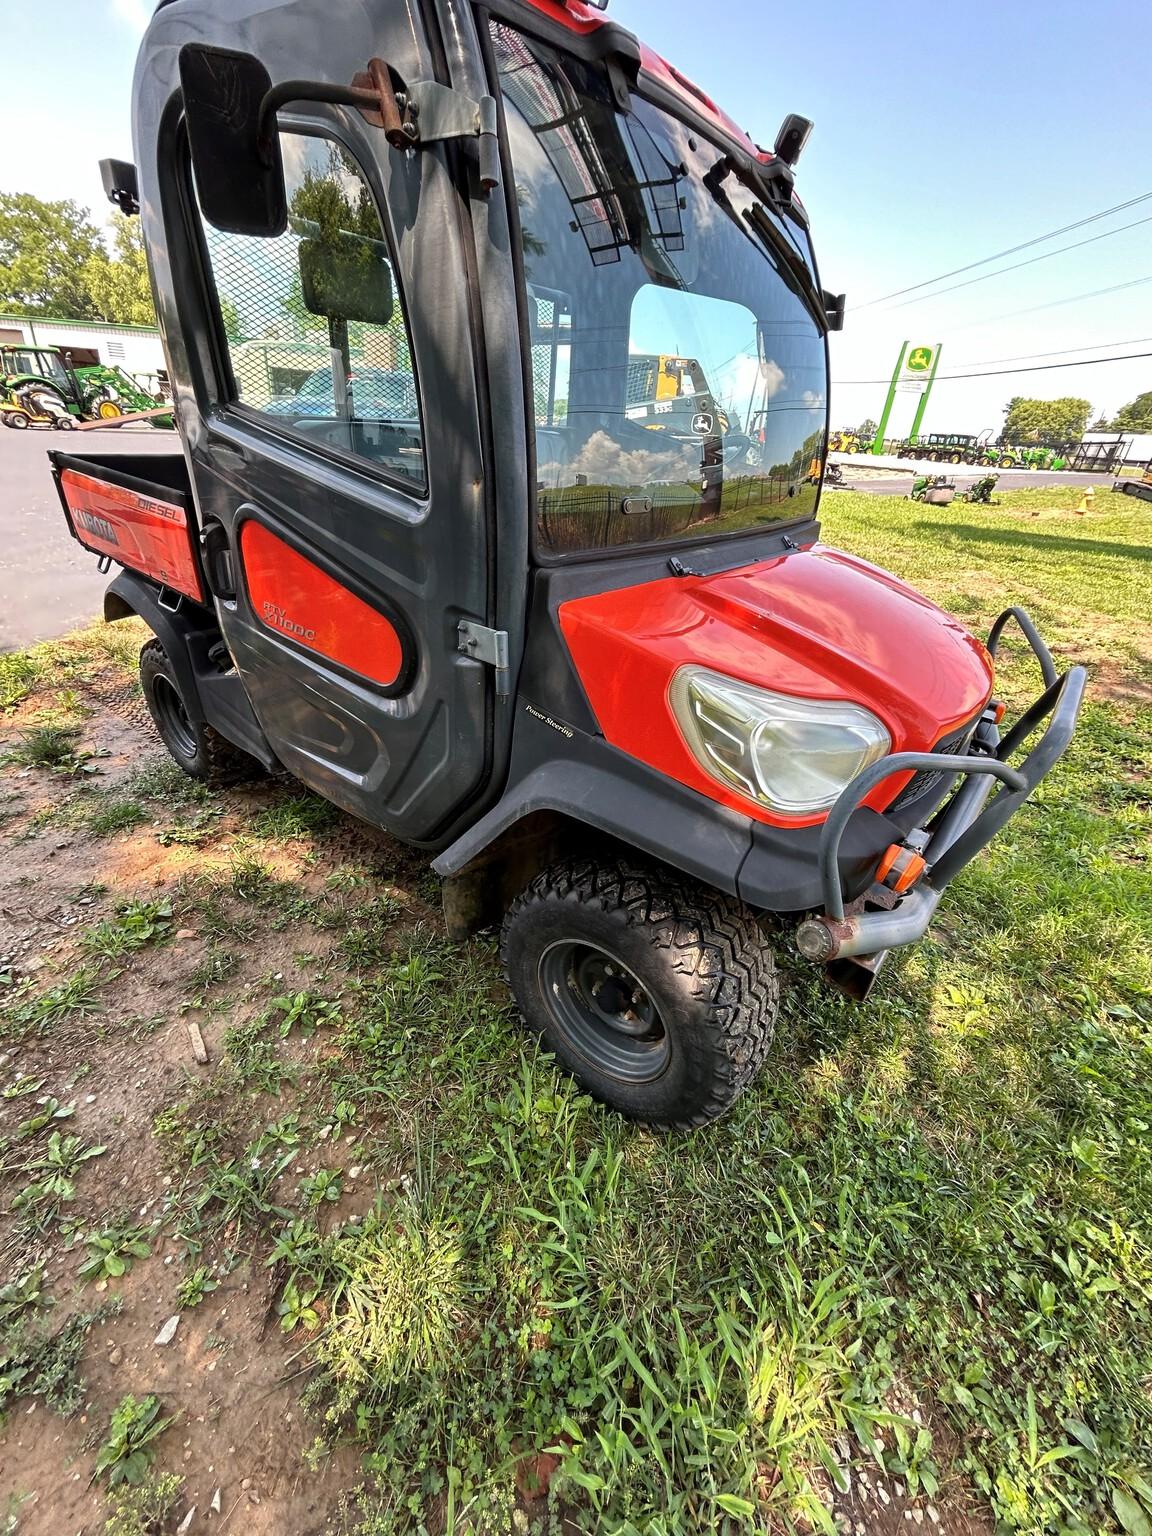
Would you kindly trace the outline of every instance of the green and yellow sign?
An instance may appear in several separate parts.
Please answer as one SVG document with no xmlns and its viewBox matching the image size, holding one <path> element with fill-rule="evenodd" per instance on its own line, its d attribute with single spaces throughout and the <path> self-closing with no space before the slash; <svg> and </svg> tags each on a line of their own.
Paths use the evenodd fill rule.
<svg viewBox="0 0 1152 1536">
<path fill-rule="evenodd" d="M 906 340 L 901 347 L 876 435 L 872 445 L 872 453 L 882 453 L 888 425 L 897 393 L 913 393 L 919 396 L 910 436 L 915 437 L 919 433 L 928 399 L 937 371 L 941 348 L 940 344 L 930 345 L 914 345 Z"/>
<path fill-rule="evenodd" d="M 935 348 L 930 346 L 915 346 L 908 351 L 905 362 L 905 369 L 908 373 L 919 374 L 925 374 L 930 373 L 935 355 Z"/>
</svg>

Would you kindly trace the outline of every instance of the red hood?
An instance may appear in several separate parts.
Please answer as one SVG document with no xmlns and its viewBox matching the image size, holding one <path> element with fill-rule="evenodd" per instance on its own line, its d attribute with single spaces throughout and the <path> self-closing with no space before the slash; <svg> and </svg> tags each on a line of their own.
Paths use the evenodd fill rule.
<svg viewBox="0 0 1152 1536">
<path fill-rule="evenodd" d="M 849 699 L 873 711 L 888 726 L 893 750 L 925 750 L 974 716 L 990 698 L 993 663 L 984 646 L 954 619 L 892 575 L 854 557 L 819 545 L 760 564 L 709 577 L 669 578 L 571 601 L 560 606 L 560 625 L 604 736 L 624 751 L 719 800 L 771 822 L 780 819 L 723 788 L 703 772 L 683 742 L 667 702 L 668 688 L 677 669 L 690 662 L 786 694 L 819 699 Z M 908 778 L 889 780 L 867 803 L 885 805 Z"/>
</svg>

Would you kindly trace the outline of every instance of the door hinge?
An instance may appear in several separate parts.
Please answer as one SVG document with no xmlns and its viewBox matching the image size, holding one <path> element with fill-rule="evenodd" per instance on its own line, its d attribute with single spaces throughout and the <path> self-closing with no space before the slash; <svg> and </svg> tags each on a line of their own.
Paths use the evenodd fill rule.
<svg viewBox="0 0 1152 1536">
<path fill-rule="evenodd" d="M 469 620 L 461 620 L 458 625 L 458 651 L 493 667 L 496 672 L 496 693 L 505 697 L 510 691 L 509 638 L 507 631 L 494 629 Z"/>
</svg>

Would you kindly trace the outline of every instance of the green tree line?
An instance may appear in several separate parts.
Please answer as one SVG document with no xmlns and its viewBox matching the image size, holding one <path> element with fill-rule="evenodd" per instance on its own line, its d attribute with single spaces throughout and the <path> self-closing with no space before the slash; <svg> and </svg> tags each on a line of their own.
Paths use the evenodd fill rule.
<svg viewBox="0 0 1152 1536">
<path fill-rule="evenodd" d="M 113 213 L 111 223 L 111 247 L 87 210 L 72 200 L 44 201 L 29 193 L 0 193 L 0 312 L 137 325 L 154 325 L 156 319 L 148 277 L 139 219 Z"/>
</svg>

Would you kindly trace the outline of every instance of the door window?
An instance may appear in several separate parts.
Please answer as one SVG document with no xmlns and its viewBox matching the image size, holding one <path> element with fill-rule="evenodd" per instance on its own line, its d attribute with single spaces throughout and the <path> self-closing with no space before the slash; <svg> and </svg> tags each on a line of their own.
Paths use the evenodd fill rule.
<svg viewBox="0 0 1152 1536">
<path fill-rule="evenodd" d="M 280 134 L 289 214 L 286 233 L 270 239 L 225 233 L 204 222 L 205 239 L 231 368 L 234 398 L 268 422 L 330 450 L 352 454 L 417 487 L 425 486 L 423 436 L 409 334 L 396 270 L 372 194 L 358 165 L 342 145 L 322 137 L 287 132 Z"/>
</svg>

